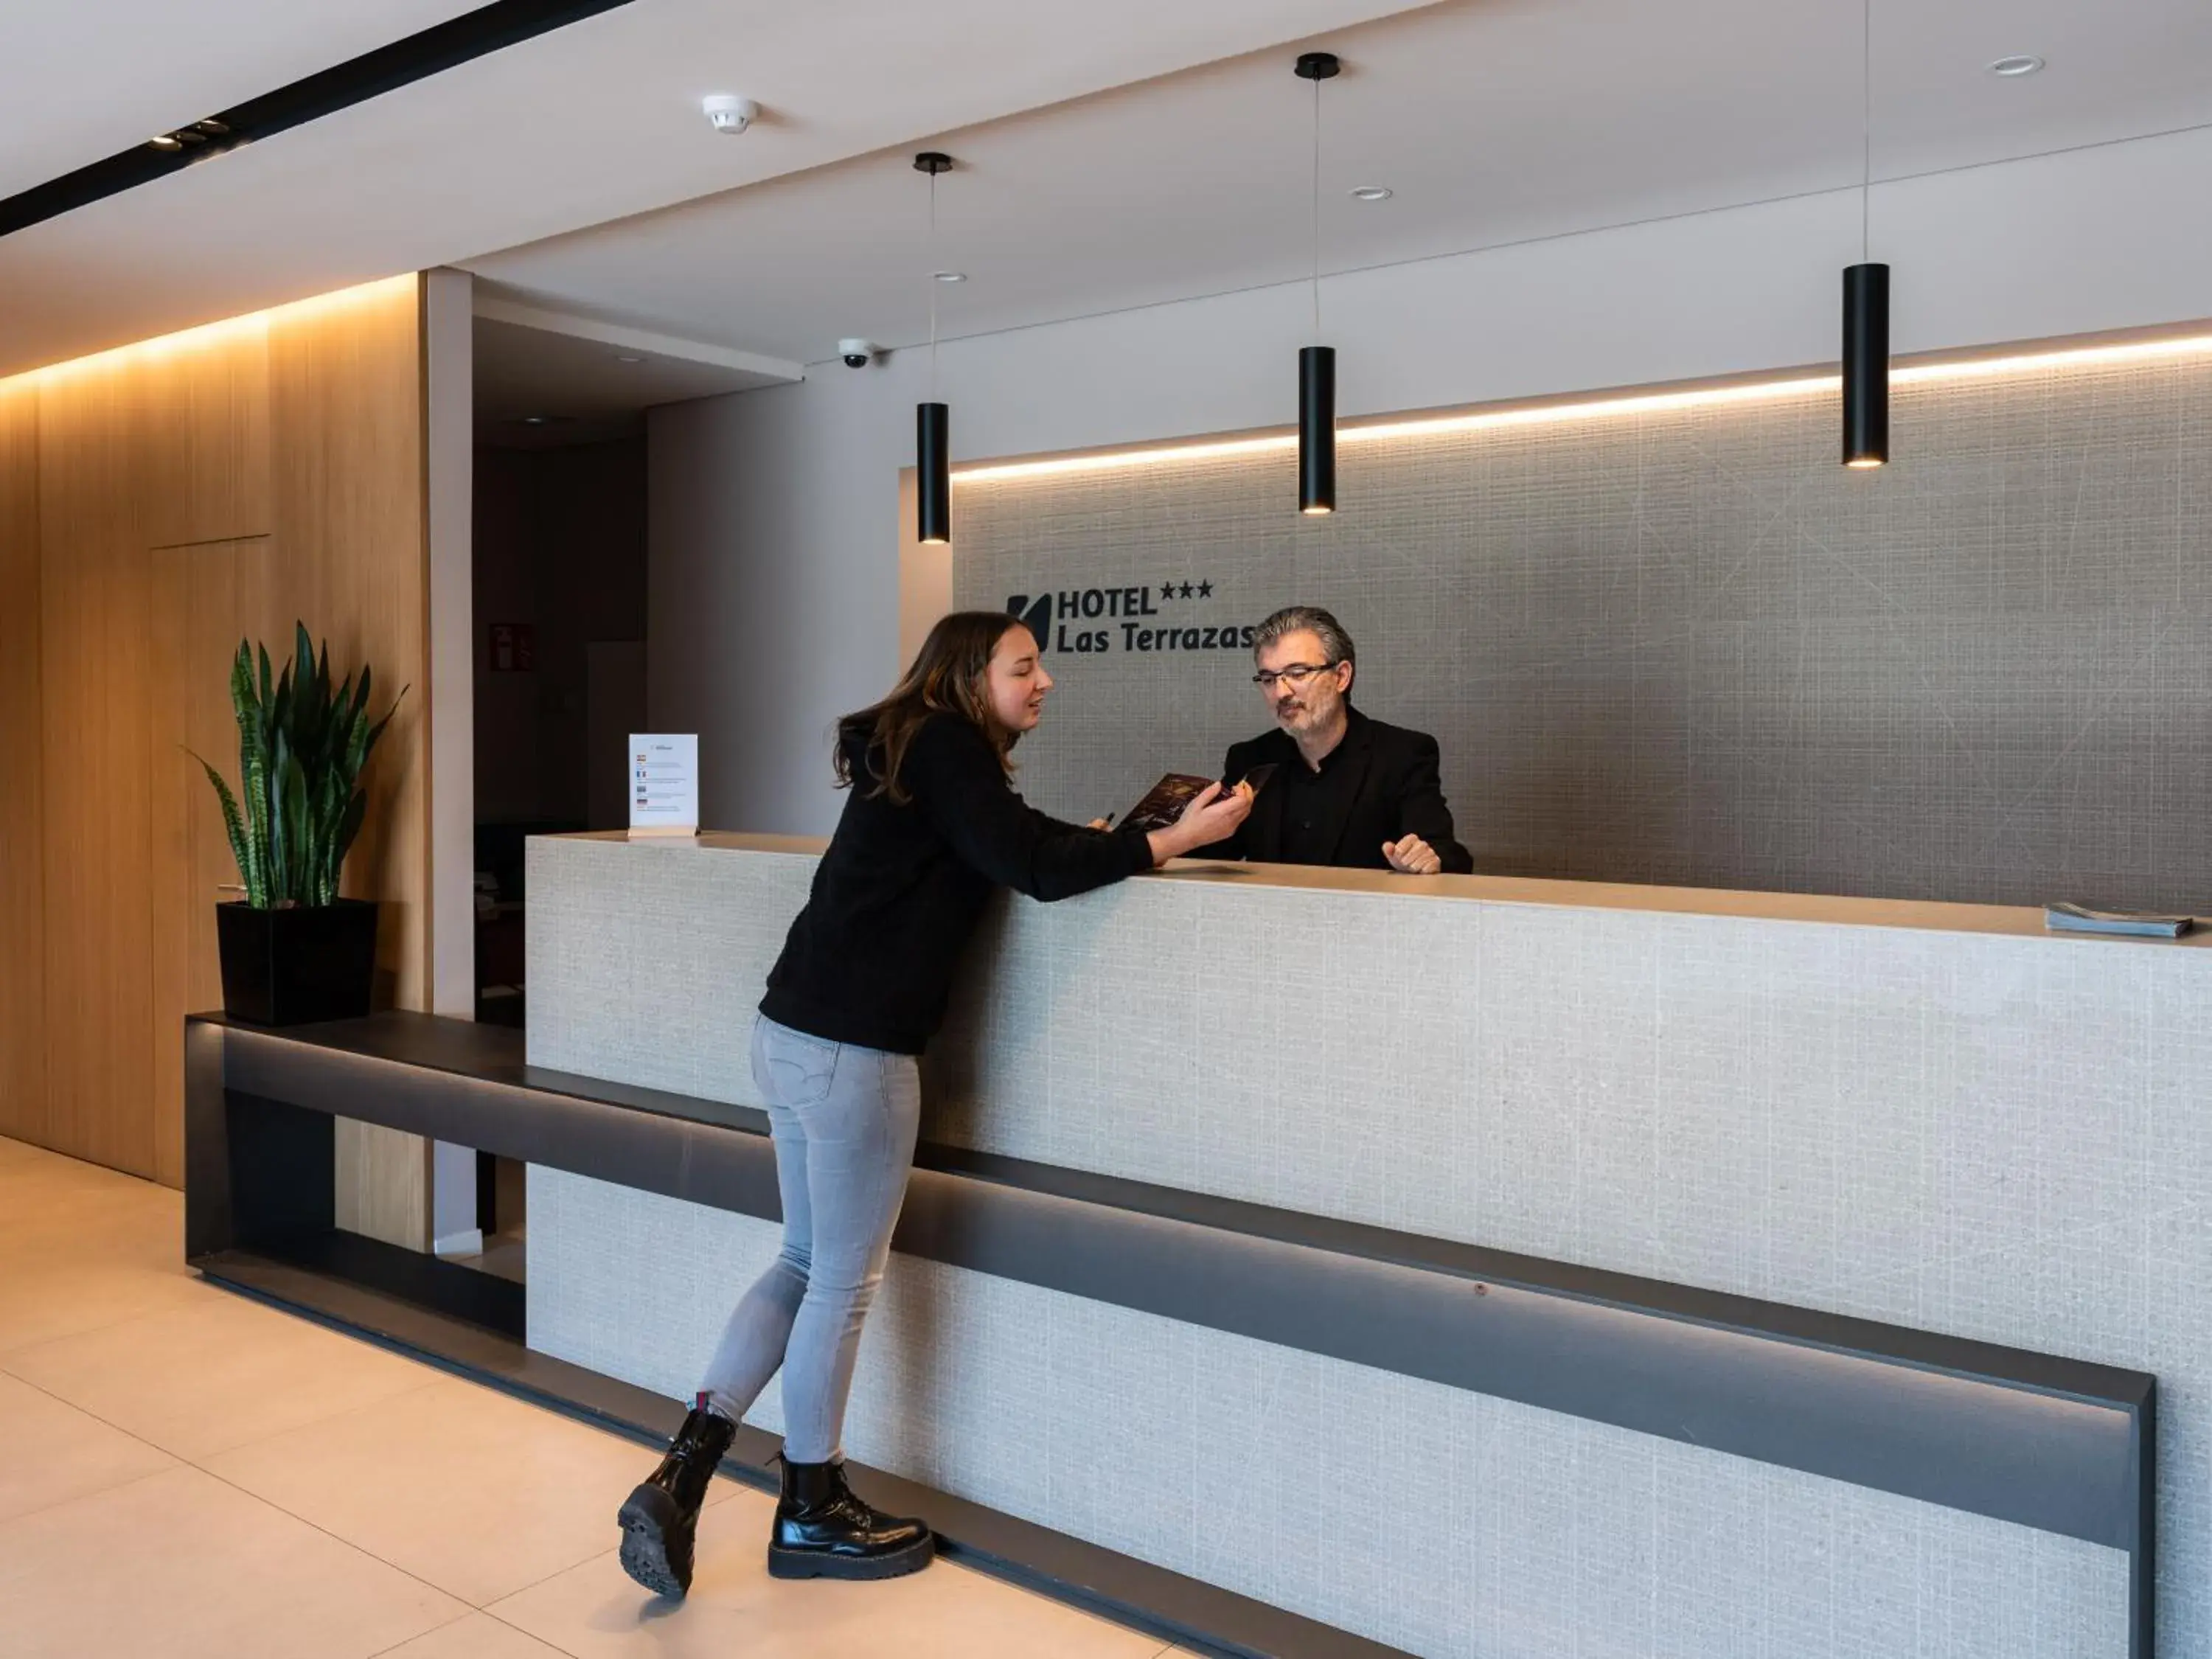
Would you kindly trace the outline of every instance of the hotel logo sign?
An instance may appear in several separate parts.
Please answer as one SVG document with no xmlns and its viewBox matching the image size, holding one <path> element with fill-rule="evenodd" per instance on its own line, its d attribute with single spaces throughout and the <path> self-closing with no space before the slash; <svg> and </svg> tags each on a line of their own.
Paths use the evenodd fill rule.
<svg viewBox="0 0 2212 1659">
<path fill-rule="evenodd" d="M 1214 583 L 1185 580 L 1150 585 L 1063 590 L 1009 596 L 1005 609 L 1028 627 L 1042 649 L 1077 654 L 1182 653 L 1250 649 L 1255 625 L 1206 619 L 1191 614 L 1214 599 Z"/>
</svg>

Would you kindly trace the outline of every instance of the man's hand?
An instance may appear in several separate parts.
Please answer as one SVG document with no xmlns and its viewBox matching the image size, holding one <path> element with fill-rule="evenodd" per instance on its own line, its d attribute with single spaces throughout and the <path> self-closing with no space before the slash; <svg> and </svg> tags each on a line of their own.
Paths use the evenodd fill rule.
<svg viewBox="0 0 2212 1659">
<path fill-rule="evenodd" d="M 1389 867 L 1398 872 L 1424 875 L 1437 873 L 1442 866 L 1441 858 L 1428 843 L 1418 836 L 1409 834 L 1397 842 L 1383 843 L 1382 850 Z"/>
</svg>

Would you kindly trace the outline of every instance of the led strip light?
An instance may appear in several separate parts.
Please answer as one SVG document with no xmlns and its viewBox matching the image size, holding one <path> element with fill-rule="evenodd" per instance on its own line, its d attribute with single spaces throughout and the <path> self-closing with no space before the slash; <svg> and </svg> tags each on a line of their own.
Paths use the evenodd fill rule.
<svg viewBox="0 0 2212 1659">
<path fill-rule="evenodd" d="M 1840 374 L 1747 381 L 1650 393 L 1636 393 L 1347 425 L 1339 434 L 1339 442 L 1348 445 L 1742 404 L 1840 392 Z M 1297 447 L 1294 429 L 1239 438 L 1173 443 L 1038 459 L 979 463 L 953 469 L 957 483 L 1007 481 L 1291 452 Z M 1893 385 L 1911 385 L 2212 355 L 2212 334 L 1898 365 L 1891 370 Z"/>
<path fill-rule="evenodd" d="M 153 362 L 218 347 L 232 337 L 245 337 L 279 319 L 295 321 L 319 313 L 393 301 L 415 288 L 416 273 L 407 272 L 118 346 L 0 378 L 0 386 L 12 379 L 37 380 L 52 383 L 87 374 L 107 371 L 132 358 Z"/>
</svg>

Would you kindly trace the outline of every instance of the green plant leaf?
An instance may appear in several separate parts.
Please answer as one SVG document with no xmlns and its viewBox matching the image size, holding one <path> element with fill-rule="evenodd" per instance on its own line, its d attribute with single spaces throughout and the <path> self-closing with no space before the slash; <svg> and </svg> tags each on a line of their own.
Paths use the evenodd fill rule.
<svg viewBox="0 0 2212 1659">
<path fill-rule="evenodd" d="M 368 798 L 366 790 L 356 790 L 345 805 L 332 839 L 331 884 L 335 894 L 344 860 L 362 827 L 365 817 Z"/>
<path fill-rule="evenodd" d="M 247 769 L 245 763 L 246 732 L 254 698 L 252 647 L 242 639 L 233 660 L 230 679 L 230 694 L 234 719 L 240 731 L 240 786 L 245 788 Z M 249 830 L 241 826 L 240 836 L 234 847 L 250 904 L 258 907 L 265 902 L 255 845 Z M 234 799 L 227 803 L 232 811 L 237 810 Z"/>
<path fill-rule="evenodd" d="M 295 671 L 292 717 L 294 750 L 311 773 L 319 770 L 327 688 L 320 684 L 317 672 L 318 659 L 312 640 L 303 623 L 295 623 Z"/>
<path fill-rule="evenodd" d="M 283 828 L 284 856 L 290 885 L 286 896 L 297 904 L 313 903 L 310 855 L 311 838 L 306 775 L 297 757 L 288 752 L 281 773 L 281 807 Z"/>
<path fill-rule="evenodd" d="M 319 904 L 329 904 L 337 898 L 343 853 L 337 837 L 347 806 L 348 786 L 335 766 L 325 767 L 319 783 L 316 806 L 318 836 L 315 855 Z"/>
<path fill-rule="evenodd" d="M 363 764 L 378 740 L 396 714 L 399 705 L 410 687 L 404 687 L 383 718 L 376 722 L 368 732 L 363 747 Z"/>
<path fill-rule="evenodd" d="M 373 751 L 407 692 L 404 687 L 380 720 L 370 718 L 374 677 L 367 664 L 333 684 L 327 641 L 318 647 L 303 622 L 295 622 L 293 654 L 276 672 L 266 647 L 243 640 L 232 665 L 230 692 L 240 734 L 240 787 L 234 797 L 211 768 L 207 769 L 225 805 L 226 822 L 252 902 L 260 906 L 326 905 L 337 899 L 343 864 L 364 823 L 368 796 L 359 782 Z"/>
<path fill-rule="evenodd" d="M 241 877 L 248 890 L 248 903 L 253 903 L 253 880 L 247 850 L 248 844 L 238 804 L 227 782 L 216 769 L 203 757 L 187 750 L 202 766 L 217 794 L 224 819 L 227 836 Z"/>
<path fill-rule="evenodd" d="M 267 762 L 265 811 L 269 829 L 270 902 L 281 904 L 295 897 L 295 879 L 289 869 L 290 842 L 285 832 L 283 811 L 283 775 L 290 757 L 289 738 L 280 728 L 273 732 Z"/>
<path fill-rule="evenodd" d="M 292 747 L 294 737 L 294 664 L 288 660 L 279 678 L 270 710 L 270 722 L 274 732 L 283 736 L 289 750 Z"/>
<path fill-rule="evenodd" d="M 253 655 L 250 643 L 242 640 L 233 672 L 233 703 L 240 735 L 240 776 L 246 821 L 246 858 L 243 867 L 250 905 L 264 909 L 270 904 L 267 786 L 267 751 L 264 708 L 253 672 Z M 261 662 L 266 670 L 265 651 Z"/>
</svg>

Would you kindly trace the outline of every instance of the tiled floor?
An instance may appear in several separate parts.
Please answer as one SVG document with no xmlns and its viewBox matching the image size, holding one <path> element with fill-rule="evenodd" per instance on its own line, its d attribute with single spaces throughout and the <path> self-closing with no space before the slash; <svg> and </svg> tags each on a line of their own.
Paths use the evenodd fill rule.
<svg viewBox="0 0 2212 1659">
<path fill-rule="evenodd" d="M 651 1459 L 636 1446 L 200 1283 L 180 1266 L 181 1200 L 175 1193 L 0 1139 L 0 1652 L 13 1659 L 544 1659 L 548 1657 L 835 1659 L 882 1653 L 909 1659 L 1152 1659 L 1162 1644 L 947 1563 L 886 1585 L 783 1584 L 767 1578 L 762 1557 L 770 1501 L 750 1489 L 719 1481 L 704 1522 L 693 1595 L 677 1607 L 632 1585 L 616 1565 L 612 1511 Z"/>
</svg>

